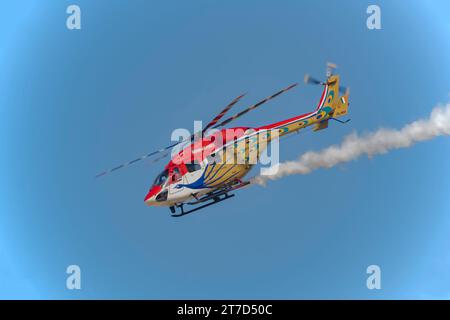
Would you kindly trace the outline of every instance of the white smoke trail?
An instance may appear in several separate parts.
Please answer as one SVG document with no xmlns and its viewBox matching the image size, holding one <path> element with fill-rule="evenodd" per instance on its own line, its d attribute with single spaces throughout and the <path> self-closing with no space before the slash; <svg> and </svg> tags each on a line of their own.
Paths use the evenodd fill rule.
<svg viewBox="0 0 450 320">
<path fill-rule="evenodd" d="M 443 106 L 439 106 L 433 109 L 429 118 L 418 120 L 406 125 L 399 130 L 389 129 L 380 129 L 374 132 L 359 136 L 356 132 L 345 137 L 342 143 L 338 145 L 333 145 L 317 152 L 309 151 L 300 156 L 297 161 L 290 161 L 279 164 L 278 170 L 275 174 L 269 175 L 261 175 L 253 178 L 251 182 L 256 184 L 265 185 L 268 180 L 275 180 L 289 175 L 298 174 L 307 174 L 316 169 L 323 168 L 330 168 L 342 163 L 356 159 L 362 155 L 372 156 L 386 153 L 390 150 L 409 147 L 416 143 L 444 135 L 450 135 L 450 104 Z"/>
</svg>

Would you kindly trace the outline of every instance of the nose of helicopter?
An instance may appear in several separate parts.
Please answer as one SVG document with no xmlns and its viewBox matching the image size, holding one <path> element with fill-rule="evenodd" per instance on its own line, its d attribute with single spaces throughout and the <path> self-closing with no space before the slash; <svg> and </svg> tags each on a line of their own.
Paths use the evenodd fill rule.
<svg viewBox="0 0 450 320">
<path fill-rule="evenodd" d="M 157 194 L 161 191 L 161 187 L 157 186 L 152 186 L 144 199 L 145 204 L 150 205 L 154 204 L 156 202 L 156 198 Z"/>
</svg>

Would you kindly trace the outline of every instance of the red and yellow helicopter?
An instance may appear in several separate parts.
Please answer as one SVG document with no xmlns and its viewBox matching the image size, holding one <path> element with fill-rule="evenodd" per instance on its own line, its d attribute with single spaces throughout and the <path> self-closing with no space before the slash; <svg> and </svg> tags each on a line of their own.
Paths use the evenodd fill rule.
<svg viewBox="0 0 450 320">
<path fill-rule="evenodd" d="M 247 186 L 251 182 L 242 180 L 249 172 L 255 164 L 254 154 L 257 158 L 271 140 L 313 126 L 314 131 L 321 130 L 327 128 L 329 120 L 335 120 L 341 123 L 349 122 L 336 119 L 347 114 L 349 102 L 349 90 L 339 86 L 340 76 L 332 73 L 337 66 L 328 62 L 327 69 L 327 79 L 323 82 L 305 75 L 305 83 L 323 85 L 323 91 L 318 105 L 314 111 L 274 123 L 255 128 L 244 127 L 224 128 L 229 123 L 270 100 L 295 87 L 297 83 L 291 85 L 247 108 L 231 117 L 219 122 L 222 118 L 244 95 L 240 95 L 229 104 L 210 122 L 198 133 L 192 135 L 184 140 L 120 165 L 110 170 L 100 173 L 95 177 L 100 177 L 142 160 L 168 151 L 181 144 L 183 150 L 172 153 L 171 159 L 164 168 L 162 172 L 157 176 L 144 199 L 145 204 L 152 206 L 169 206 L 173 217 L 179 217 L 225 200 L 234 196 L 231 192 Z M 192 209 L 185 212 L 184 205 L 196 206 Z"/>
</svg>

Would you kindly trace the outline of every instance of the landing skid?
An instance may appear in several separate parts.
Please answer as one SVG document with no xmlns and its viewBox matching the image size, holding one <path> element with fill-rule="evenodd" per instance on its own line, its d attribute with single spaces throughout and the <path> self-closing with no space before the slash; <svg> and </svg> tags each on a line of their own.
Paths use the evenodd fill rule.
<svg viewBox="0 0 450 320">
<path fill-rule="evenodd" d="M 184 211 L 184 204 L 177 205 L 176 207 L 180 208 L 180 213 L 170 215 L 173 217 L 180 217 L 196 211 L 204 208 L 218 203 L 233 197 L 236 196 L 233 194 L 223 193 L 219 194 L 220 195 L 214 194 L 212 195 L 206 199 L 193 203 L 187 203 L 192 205 L 198 203 L 207 201 L 212 200 L 211 202 L 205 204 L 190 210 L 186 211 Z M 175 213 L 175 207 L 171 207 L 172 214 L 173 213 Z"/>
</svg>

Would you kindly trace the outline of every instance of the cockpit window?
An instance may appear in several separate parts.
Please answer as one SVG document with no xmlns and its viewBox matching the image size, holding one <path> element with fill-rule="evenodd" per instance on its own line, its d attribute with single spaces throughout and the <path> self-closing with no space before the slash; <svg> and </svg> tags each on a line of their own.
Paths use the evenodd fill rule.
<svg viewBox="0 0 450 320">
<path fill-rule="evenodd" d="M 168 170 L 164 170 L 160 175 L 158 175 L 154 182 L 154 185 L 161 186 L 165 183 L 168 177 Z"/>
<path fill-rule="evenodd" d="M 176 166 L 174 169 L 173 167 L 171 178 L 171 182 L 175 182 L 180 181 L 182 177 L 178 168 Z"/>
<path fill-rule="evenodd" d="M 201 166 L 197 163 L 189 163 L 184 165 L 186 165 L 186 168 L 189 173 L 190 171 L 190 173 L 201 169 Z"/>
</svg>

